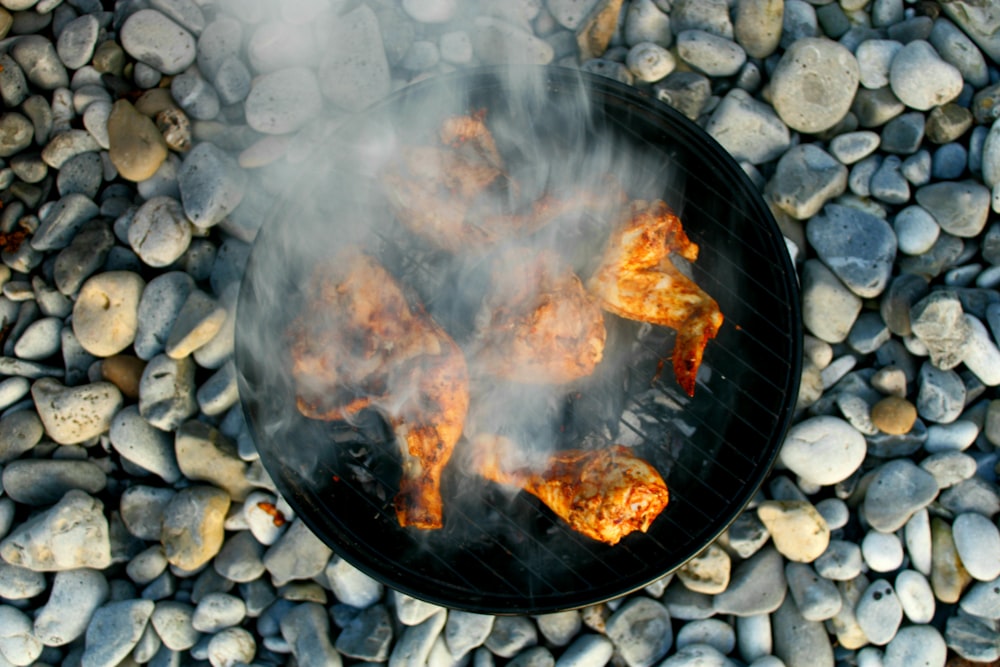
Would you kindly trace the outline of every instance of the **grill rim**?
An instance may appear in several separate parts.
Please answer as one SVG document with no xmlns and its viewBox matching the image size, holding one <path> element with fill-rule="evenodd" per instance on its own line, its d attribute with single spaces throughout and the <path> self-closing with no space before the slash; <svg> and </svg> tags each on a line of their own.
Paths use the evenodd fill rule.
<svg viewBox="0 0 1000 667">
<path fill-rule="evenodd" d="M 685 136 L 673 139 L 680 144 L 695 144 L 704 160 L 714 166 L 720 183 L 739 190 L 755 210 L 744 213 L 745 217 L 766 228 L 763 237 L 773 260 L 780 264 L 779 274 L 785 278 L 772 288 L 784 293 L 789 327 L 787 338 L 790 354 L 787 364 L 785 395 L 771 441 L 754 474 L 740 488 L 741 502 L 730 504 L 730 512 L 713 516 L 716 523 L 710 538 L 690 547 L 677 563 L 659 570 L 655 577 L 623 574 L 617 581 L 593 584 L 585 591 L 539 598 L 502 599 L 478 593 L 475 589 L 451 592 L 436 582 L 437 590 L 428 590 L 427 586 L 408 584 L 420 575 L 394 562 L 373 563 L 371 550 L 344 533 L 332 542 L 329 529 L 312 513 L 321 506 L 307 499 L 283 473 L 285 465 L 269 446 L 262 447 L 254 409 L 244 397 L 252 395 L 253 389 L 243 370 L 249 362 L 247 348 L 240 343 L 242 327 L 237 326 L 235 358 L 242 406 L 250 432 L 264 465 L 282 496 L 288 501 L 298 517 L 338 555 L 368 575 L 405 594 L 446 607 L 491 614 L 535 614 L 579 608 L 632 593 L 675 571 L 717 539 L 750 503 L 774 465 L 785 434 L 792 421 L 799 386 L 802 358 L 802 320 L 797 275 L 778 226 L 763 199 L 734 159 L 709 135 L 675 110 L 644 92 L 606 78 L 567 68 L 544 66 L 537 68 L 543 71 L 547 88 L 587 86 L 605 105 L 612 99 L 642 114 L 658 116 L 657 125 L 671 131 L 682 130 Z M 496 66 L 456 72 L 420 82 L 395 93 L 371 110 L 387 108 L 409 95 L 419 95 L 428 88 L 458 81 L 501 79 L 512 67 Z M 246 279 L 240 289 L 238 305 L 251 298 Z M 246 269 L 252 269 L 252 254 Z M 238 306 L 237 323 L 241 321 Z M 623 549 L 624 544 L 611 548 Z"/>
</svg>

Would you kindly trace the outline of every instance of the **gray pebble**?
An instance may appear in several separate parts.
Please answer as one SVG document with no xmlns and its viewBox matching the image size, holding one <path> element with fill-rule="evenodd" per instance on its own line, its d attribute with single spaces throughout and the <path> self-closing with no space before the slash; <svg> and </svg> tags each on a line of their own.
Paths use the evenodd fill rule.
<svg viewBox="0 0 1000 667">
<path fill-rule="evenodd" d="M 855 52 L 859 67 L 859 79 L 862 86 L 869 89 L 878 89 L 889 85 L 889 77 L 890 65 L 894 57 L 902 49 L 903 44 L 895 40 L 881 39 L 868 39 L 859 44 Z"/>
<path fill-rule="evenodd" d="M 16 112 L 11 111 L 0 115 L 0 157 L 10 157 L 29 147 L 34 137 L 34 129 L 30 121 L 24 116 Z"/>
<path fill-rule="evenodd" d="M 54 317 L 43 317 L 31 323 L 20 336 L 14 346 L 13 351 L 16 356 L 23 359 L 38 361 L 46 359 L 59 351 L 61 344 L 61 333 L 63 326 L 62 319 Z"/>
<path fill-rule="evenodd" d="M 981 581 L 990 581 L 1000 576 L 1000 533 L 993 521 L 978 513 L 962 513 L 955 517 L 952 527 L 952 534 L 959 557 L 966 570 L 972 578 Z"/>
<path fill-rule="evenodd" d="M 69 490 L 57 504 L 16 527 L 0 544 L 0 555 L 6 562 L 38 571 L 59 571 L 84 567 L 104 568 L 111 564 L 110 541 L 107 519 L 103 516 L 103 504 L 81 490 Z M 72 530 L 66 530 L 66 526 L 72 526 Z"/>
<path fill-rule="evenodd" d="M 898 156 L 890 155 L 885 158 L 873 174 L 869 183 L 869 189 L 872 196 L 881 201 L 890 204 L 903 204 L 909 200 L 911 195 L 909 184 L 901 172 L 902 161 Z"/>
<path fill-rule="evenodd" d="M 919 255 L 929 250 L 938 239 L 941 229 L 936 219 L 923 207 L 914 205 L 906 207 L 897 213 L 893 221 L 893 227 L 897 237 L 898 247 L 901 252 L 911 255 Z"/>
<path fill-rule="evenodd" d="M 7 463 L 16 459 L 22 454 L 30 450 L 38 444 L 44 434 L 44 428 L 36 412 L 29 410 L 22 410 L 4 416 L 0 421 L 0 463 Z M 26 388 L 27 380 L 21 386 Z"/>
<path fill-rule="evenodd" d="M 69 245 L 75 235 L 85 223 L 97 216 L 100 208 L 88 197 L 79 193 L 71 193 L 64 196 L 48 209 L 45 215 L 41 219 L 41 224 L 32 239 L 31 244 L 35 250 L 44 251 L 64 248 Z"/>
<path fill-rule="evenodd" d="M 200 637 L 200 633 L 193 628 L 192 621 L 194 613 L 194 607 L 186 603 L 173 600 L 167 600 L 154 603 L 155 607 L 150 620 L 151 624 L 166 647 L 174 651 L 184 651 L 190 649 Z"/>
<path fill-rule="evenodd" d="M 677 33 L 676 49 L 680 58 L 695 69 L 709 76 L 730 76 L 738 72 L 746 60 L 746 53 L 737 43 L 731 40 L 703 30 L 690 29 Z"/>
<path fill-rule="evenodd" d="M 673 585 L 668 587 L 663 596 L 662 601 L 667 607 L 672 619 L 685 620 L 695 620 L 711 617 L 716 613 L 713 604 L 714 600 L 713 596 L 689 590 L 678 581 Z"/>
<path fill-rule="evenodd" d="M 76 70 L 89 63 L 92 57 L 97 43 L 100 27 L 98 19 L 93 14 L 84 14 L 66 24 L 59 34 L 56 45 L 56 51 L 61 61 L 67 68 Z"/>
<path fill-rule="evenodd" d="M 898 598 L 891 584 L 882 578 L 872 582 L 862 595 L 857 605 L 855 612 L 858 623 L 871 643 L 878 645 L 885 645 L 896 635 L 903 618 L 903 612 Z"/>
<path fill-rule="evenodd" d="M 0 562 L 0 596 L 8 600 L 26 600 L 36 596 L 47 589 L 47 582 L 44 574 L 20 567 Z"/>
<path fill-rule="evenodd" d="M 245 602 L 238 597 L 220 592 L 213 592 L 205 595 L 198 602 L 191 620 L 193 629 L 204 633 L 213 634 L 225 628 L 235 626 L 242 622 L 246 614 Z"/>
<path fill-rule="evenodd" d="M 893 58 L 890 68 L 890 85 L 894 94 L 908 107 L 921 111 L 925 111 L 953 100 L 960 94 L 963 83 L 962 75 L 957 68 L 941 59 L 937 52 L 931 44 L 922 40 L 914 40 L 905 45 Z"/>
<path fill-rule="evenodd" d="M 109 436 L 112 447 L 124 458 L 145 470 L 154 473 L 170 484 L 177 482 L 182 476 L 178 467 L 174 449 L 174 437 L 168 432 L 155 428 L 141 416 L 138 406 L 130 405 L 118 412 L 113 419 L 110 427 Z"/>
<path fill-rule="evenodd" d="M 1000 634 L 979 620 L 973 618 L 956 615 L 948 618 L 945 629 L 945 639 L 947 647 L 951 649 L 960 656 L 975 662 L 990 662 L 1000 658 Z"/>
<path fill-rule="evenodd" d="M 673 643 L 673 636 L 669 611 L 663 604 L 645 597 L 636 597 L 624 603 L 606 622 L 606 635 L 611 641 L 615 650 L 629 667 L 646 667 L 655 663 L 664 657 Z"/>
<path fill-rule="evenodd" d="M 97 494 L 104 490 L 107 484 L 107 476 L 94 462 L 83 460 L 65 460 L 23 459 L 9 463 L 2 471 L 2 482 L 5 492 L 18 503 L 35 506 L 51 505 L 59 501 L 68 490 L 76 489 L 92 494 Z"/>
<path fill-rule="evenodd" d="M 136 212 L 128 229 L 128 243 L 145 264 L 155 267 L 166 267 L 178 259 L 190 246 L 192 235 L 192 227 L 185 215 L 182 205 L 172 197 L 159 196 L 148 199 Z"/>
<path fill-rule="evenodd" d="M 160 545 L 153 545 L 132 558 L 126 566 L 126 572 L 132 581 L 140 585 L 148 584 L 164 573 L 169 564 Z"/>
<path fill-rule="evenodd" d="M 537 641 L 537 628 L 529 618 L 521 616 L 500 616 L 495 619 L 490 634 L 485 640 L 484 645 L 494 655 L 505 658 L 512 657 L 526 647 L 535 645 Z"/>
<path fill-rule="evenodd" d="M 120 389 L 108 382 L 97 382 L 68 388 L 53 378 L 42 378 L 32 385 L 31 393 L 39 416 L 49 437 L 61 444 L 79 444 L 108 431 L 112 418 L 122 405 L 123 399 Z"/>
<path fill-rule="evenodd" d="M 926 348 L 930 356 L 931 363 L 938 369 L 949 370 L 957 366 L 961 361 L 971 333 L 965 320 L 962 305 L 956 293 L 950 290 L 937 290 L 918 301 L 911 307 L 910 316 L 912 332 Z"/>
<path fill-rule="evenodd" d="M 904 667 L 921 663 L 932 666 L 945 664 L 947 657 L 947 648 L 946 643 L 939 630 L 931 625 L 915 625 L 902 628 L 886 647 L 883 659 L 883 667 Z"/>
<path fill-rule="evenodd" d="M 144 290 L 139 304 L 138 317 L 138 324 L 134 346 L 137 356 L 147 361 L 163 351 L 173 323 L 190 293 L 194 288 L 194 281 L 188 274 L 178 271 L 171 271 L 160 275 L 150 281 Z"/>
<path fill-rule="evenodd" d="M 324 573 L 332 591 L 339 601 L 343 603 L 359 609 L 370 607 L 381 599 L 384 592 L 384 586 L 340 557 L 334 555 L 325 567 Z M 454 650 L 456 657 L 465 652 Z M 477 633 L 470 631 L 472 637 Z M 468 646 L 469 650 L 475 646 Z M 278 539 L 276 534 L 273 539 Z M 274 528 L 272 522 L 270 528 Z M 462 638 L 466 636 L 464 632 Z"/>
<path fill-rule="evenodd" d="M 123 521 L 128 531 L 135 537 L 146 540 L 155 541 L 160 540 L 160 526 L 164 510 L 174 495 L 174 491 L 170 489 L 153 487 L 141 485 L 133 485 L 124 491 L 120 500 L 119 510 Z"/>
<path fill-rule="evenodd" d="M 108 598 L 109 590 L 107 580 L 99 570 L 82 568 L 57 572 L 52 582 L 51 591 L 45 605 L 38 610 L 34 620 L 33 633 L 45 646 L 61 646 L 68 644 L 84 634 L 93 614 Z"/>
<path fill-rule="evenodd" d="M 705 128 L 707 132 L 727 150 L 737 161 L 745 161 L 755 165 L 770 161 L 780 156 L 789 148 L 791 141 L 789 129 L 771 107 L 754 99 L 744 90 L 736 88 L 727 93 L 713 113 Z"/>
<path fill-rule="evenodd" d="M 257 647 L 253 634 L 240 627 L 229 627 L 213 635 L 209 641 L 207 651 L 207 657 L 213 667 L 230 667 L 234 665 L 248 664 L 255 658 Z"/>
<path fill-rule="evenodd" d="M 828 580 L 820 577 L 814 569 L 808 564 L 790 562 L 785 565 L 785 573 L 788 584 L 788 589 L 804 619 L 811 621 L 824 621 L 835 616 L 840 609 L 842 602 L 840 595 L 835 585 Z"/>
<path fill-rule="evenodd" d="M 29 91 L 28 84 L 23 71 L 20 67 L 7 53 L 0 55 L 0 64 L 3 68 L 0 72 L 0 98 L 8 109 L 16 108 L 28 97 Z"/>
<path fill-rule="evenodd" d="M 715 596 L 713 600 L 713 607 L 717 613 L 732 614 L 739 616 L 773 612 L 781 603 L 785 596 L 787 585 L 783 569 L 783 558 L 773 547 L 765 547 L 750 558 L 737 566 L 733 572 L 730 583 L 726 591 Z"/>
<path fill-rule="evenodd" d="M 955 421 L 961 414 L 965 404 L 966 394 L 966 388 L 959 375 L 954 370 L 942 370 L 929 362 L 925 362 L 921 367 L 919 375 L 919 387 L 916 403 L 918 413 L 924 420 L 945 424 Z"/>
<path fill-rule="evenodd" d="M 931 213 L 945 232 L 961 237 L 972 237 L 977 235 L 985 228 L 990 206 L 990 194 L 988 189 L 974 181 L 945 181 L 925 186 L 917 190 L 916 197 L 918 203 Z"/>
<path fill-rule="evenodd" d="M 10 48 L 10 54 L 21 68 L 30 83 L 43 90 L 51 91 L 69 86 L 69 77 L 65 67 L 59 58 L 55 46 L 47 39 L 40 35 L 25 35 L 16 41 Z"/>
<path fill-rule="evenodd" d="M 700 29 L 727 39 L 733 39 L 733 26 L 731 22 L 728 3 L 718 0 L 695 1 L 691 0 L 683 0 L 673 3 L 671 10 L 671 16 L 675 33 L 690 29 Z"/>
<path fill-rule="evenodd" d="M 927 184 L 931 181 L 932 156 L 928 150 L 922 148 L 915 153 L 907 157 L 902 161 L 901 168 L 901 172 L 908 182 L 919 187 Z"/>
<path fill-rule="evenodd" d="M 949 487 L 973 476 L 976 470 L 976 459 L 958 450 L 946 450 L 931 454 L 921 462 L 920 466 L 932 474 L 942 489 Z"/>
<path fill-rule="evenodd" d="M 912 569 L 903 569 L 897 575 L 893 586 L 905 616 L 911 622 L 917 624 L 930 623 L 934 617 L 936 606 L 935 597 L 930 584 L 924 574 Z"/>
<path fill-rule="evenodd" d="M 233 158 L 211 143 L 206 142 L 197 145 L 185 157 L 178 178 L 182 201 L 185 213 L 194 225 L 203 229 L 215 225 L 233 210 L 240 202 L 247 179 L 246 175 Z"/>
<path fill-rule="evenodd" d="M 863 566 L 863 559 L 860 547 L 855 543 L 842 540 L 831 540 L 826 550 L 813 563 L 817 573 L 826 579 L 837 581 L 845 581 L 853 579 L 861 573 Z"/>
<path fill-rule="evenodd" d="M 243 61 L 235 57 L 227 57 L 220 65 L 211 81 L 214 88 L 222 105 L 230 105 L 245 100 L 251 90 L 252 76 Z"/>
<path fill-rule="evenodd" d="M 159 11 L 197 36 L 205 27 L 206 21 L 203 13 L 198 4 L 192 0 L 150 0 L 150 6 Z"/>
<path fill-rule="evenodd" d="M 21 665 L 33 665 L 43 651 L 43 644 L 32 634 L 32 625 L 30 617 L 15 607 L 4 603 L 0 608 L 0 653 L 8 664 Z"/>
<path fill-rule="evenodd" d="M 627 44 L 634 45 L 644 42 L 651 42 L 665 48 L 670 47 L 673 39 L 670 16 L 659 8 L 653 0 L 637 0 L 630 3 L 626 11 L 624 28 L 625 40 Z"/>
<path fill-rule="evenodd" d="M 228 58 L 238 55 L 243 44 L 243 24 L 239 21 L 224 13 L 220 13 L 217 17 L 205 26 L 198 37 L 197 44 L 197 65 L 202 74 L 211 80 L 224 61 Z M 258 28 L 258 32 L 267 28 L 266 24 Z"/>
<path fill-rule="evenodd" d="M 742 0 L 736 4 L 733 25 L 733 32 L 736 40 L 744 49 L 748 55 L 754 58 L 767 58 L 777 49 L 781 38 L 784 13 L 784 3 L 767 0 Z"/>
<path fill-rule="evenodd" d="M 197 412 L 197 404 L 195 396 L 195 363 L 189 358 L 174 360 L 162 353 L 150 359 L 143 372 L 140 382 L 138 407 L 141 416 L 153 426 L 164 431 L 172 431 Z"/>
<path fill-rule="evenodd" d="M 855 208 L 828 203 L 821 214 L 809 220 L 806 230 L 809 241 L 823 262 L 857 295 L 866 298 L 877 296 L 885 289 L 891 275 L 896 251 L 896 239 L 892 229 L 885 220 Z"/>
<path fill-rule="evenodd" d="M 255 580 L 266 571 L 262 559 L 264 548 L 249 531 L 240 531 L 227 539 L 219 553 L 213 560 L 213 566 L 218 573 L 227 579 L 240 583 L 247 583 Z"/>
<path fill-rule="evenodd" d="M 556 646 L 566 646 L 580 631 L 582 627 L 582 621 L 580 613 L 576 610 L 553 612 L 537 616 L 535 620 L 542 635 L 549 644 Z M 450 625 L 451 619 L 450 613 L 449 620 Z M 488 622 L 492 624 L 492 620 Z"/>
<path fill-rule="evenodd" d="M 443 610 L 436 613 L 420 624 L 406 627 L 398 638 L 392 650 L 388 660 L 389 667 L 418 667 L 425 663 L 435 642 L 440 634 L 445 624 L 447 613 Z"/>
<path fill-rule="evenodd" d="M 122 26 L 120 33 L 121 45 L 130 56 L 163 74 L 172 75 L 181 73 L 194 63 L 196 56 L 196 39 L 186 30 L 162 13 L 153 9 L 141 9 L 128 17 Z"/>
<path fill-rule="evenodd" d="M 117 664 L 128 655 L 139 642 L 155 606 L 153 602 L 148 600 L 122 600 L 124 601 L 109 602 L 96 610 L 86 631 L 86 647 L 82 658 L 83 664 L 111 666 Z"/>
<path fill-rule="evenodd" d="M 355 616 L 344 628 L 336 640 L 335 647 L 342 654 L 351 658 L 375 662 L 384 662 L 389 658 L 392 641 L 394 635 L 391 615 L 384 605 L 372 605 Z"/>
<path fill-rule="evenodd" d="M 945 454 L 957 453 L 966 450 L 976 440 L 981 428 L 973 421 L 965 419 L 959 419 L 948 424 L 935 424 L 928 428 L 927 439 L 924 444 L 924 449 L 933 456 L 938 453 Z M 953 480 L 949 486 L 957 482 Z"/>
<path fill-rule="evenodd" d="M 1000 580 L 995 579 L 991 581 L 976 582 L 965 592 L 959 602 L 960 609 L 975 616 L 992 620 L 1000 619 Z"/>
<path fill-rule="evenodd" d="M 106 221 L 97 218 L 83 224 L 68 246 L 56 255 L 52 276 L 55 287 L 63 298 L 76 296 L 85 282 L 104 265 L 115 243 L 115 239 Z M 74 305 L 72 301 L 66 300 L 71 310 Z"/>
<path fill-rule="evenodd" d="M 397 618 L 402 624 L 412 626 L 423 622 L 442 609 L 438 606 L 395 590 L 390 590 L 390 598 Z"/>
<path fill-rule="evenodd" d="M 722 620 L 713 618 L 693 621 L 685 624 L 678 632 L 676 643 L 676 648 L 680 651 L 691 645 L 706 645 L 715 649 L 722 655 L 730 654 L 736 646 L 736 636 L 732 624 Z"/>
<path fill-rule="evenodd" d="M 639 42 L 629 50 L 626 61 L 629 68 L 638 80 L 649 83 L 659 81 L 671 73 L 676 65 L 673 55 L 663 47 L 651 42 Z"/>
<path fill-rule="evenodd" d="M 851 192 L 860 197 L 867 197 L 871 195 L 870 184 L 872 177 L 881 164 L 883 157 L 878 154 L 874 154 L 860 160 L 852 166 L 848 179 L 848 186 Z"/>
<path fill-rule="evenodd" d="M 1000 496 L 997 492 L 995 486 L 978 476 L 974 476 L 957 484 L 941 493 L 940 500 L 943 506 L 954 514 L 959 514 L 965 512 L 973 512 L 988 516 L 992 516 L 1000 512 Z"/>
<path fill-rule="evenodd" d="M 896 116 L 887 121 L 882 129 L 880 147 L 884 152 L 902 155 L 911 155 L 917 152 L 924 138 L 926 121 L 924 114 L 917 112 L 908 112 Z"/>
<path fill-rule="evenodd" d="M 786 665 L 811 665 L 817 667 L 833 667 L 834 659 L 829 636 L 822 623 L 806 620 L 799 611 L 792 597 L 788 595 L 772 616 L 775 655 L 783 660 Z"/>
<path fill-rule="evenodd" d="M 867 532 L 861 542 L 862 555 L 866 563 L 873 572 L 888 572 L 896 570 L 902 565 L 904 558 L 902 541 L 893 533 L 885 533 L 873 530 Z"/>
<path fill-rule="evenodd" d="M 329 548 L 315 536 L 301 520 L 296 519 L 275 543 L 264 554 L 264 564 L 276 585 L 282 585 L 296 579 L 306 579 L 317 575 L 323 571 L 332 553 Z"/>
<path fill-rule="evenodd" d="M 873 528 L 885 532 L 892 532 L 904 526 L 913 514 L 927 505 L 937 496 L 939 488 L 934 477 L 907 459 L 898 459 L 885 463 L 877 468 L 866 492 L 863 507 L 866 519 Z"/>
<path fill-rule="evenodd" d="M 791 128 L 806 133 L 820 132 L 832 127 L 842 120 L 847 113 L 859 81 L 858 63 L 853 54 L 838 43 L 824 38 L 805 37 L 789 45 L 775 68 L 770 82 L 773 107 L 783 121 Z"/>
<path fill-rule="evenodd" d="M 614 646 L 608 638 L 597 634 L 584 634 L 577 637 L 558 658 L 554 664 L 558 667 L 599 667 L 606 664 L 610 659 L 614 651 Z"/>
<path fill-rule="evenodd" d="M 878 133 L 869 130 L 859 130 L 840 134 L 830 141 L 829 146 L 830 153 L 839 160 L 842 164 L 849 165 L 853 164 L 872 154 L 878 147 L 881 139 Z"/>
<path fill-rule="evenodd" d="M 768 185 L 767 192 L 776 205 L 795 219 L 804 220 L 818 213 L 826 202 L 846 191 L 848 172 L 847 168 L 822 149 L 812 144 L 801 144 L 791 148 L 782 155 L 777 164 L 775 174 Z"/>
<path fill-rule="evenodd" d="M 60 195 L 64 196 L 73 193 L 77 193 L 92 199 L 96 196 L 100 186 L 103 182 L 103 172 L 100 154 L 94 152 L 86 152 L 75 156 L 66 161 L 61 168 L 57 177 L 57 189 Z"/>
<path fill-rule="evenodd" d="M 189 69 L 171 79 L 171 95 L 188 117 L 197 120 L 212 120 L 219 114 L 221 103 L 217 93 L 210 83 L 204 79 L 196 69 Z"/>
<path fill-rule="evenodd" d="M 362 6 L 336 18 L 336 22 L 329 26 L 331 32 L 326 35 L 328 47 L 319 65 L 318 71 L 320 90 L 336 106 L 351 111 L 358 111 L 387 94 L 390 88 L 390 73 L 376 15 L 368 6 Z M 488 31 L 492 24 L 477 22 L 476 26 L 479 30 Z M 478 48 L 484 42 L 474 38 L 473 43 Z"/>
</svg>

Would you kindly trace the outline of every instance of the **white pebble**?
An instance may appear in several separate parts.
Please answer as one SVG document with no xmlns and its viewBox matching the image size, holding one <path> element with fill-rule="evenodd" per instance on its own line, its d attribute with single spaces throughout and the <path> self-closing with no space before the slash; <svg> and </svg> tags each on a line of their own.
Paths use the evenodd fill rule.
<svg viewBox="0 0 1000 667">
<path fill-rule="evenodd" d="M 861 544 L 862 554 L 865 561 L 874 572 L 889 572 L 895 570 L 902 564 L 904 556 L 902 542 L 894 533 L 887 533 L 871 530 L 864 537 Z"/>
</svg>

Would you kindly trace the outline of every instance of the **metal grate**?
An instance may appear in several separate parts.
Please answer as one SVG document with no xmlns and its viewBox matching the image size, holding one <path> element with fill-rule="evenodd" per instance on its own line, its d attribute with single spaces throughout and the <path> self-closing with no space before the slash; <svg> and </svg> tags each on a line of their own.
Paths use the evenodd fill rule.
<svg viewBox="0 0 1000 667">
<path fill-rule="evenodd" d="M 254 368 L 248 340 L 258 337 L 281 349 L 281 329 L 293 304 L 277 300 L 264 284 L 274 278 L 254 271 L 265 248 L 290 244 L 294 254 L 309 241 L 278 236 L 278 224 L 266 225 L 257 240 L 240 297 L 237 354 L 242 396 L 263 462 L 286 498 L 315 532 L 351 563 L 400 591 L 447 606 L 491 613 L 537 613 L 580 606 L 631 592 L 674 569 L 706 547 L 734 519 L 767 474 L 788 423 L 797 392 L 801 335 L 795 277 L 777 225 L 737 165 L 698 129 L 671 110 L 613 82 L 575 72 L 546 70 L 552 105 L 564 98 L 578 99 L 582 82 L 590 86 L 594 101 L 595 132 L 607 132 L 655 154 L 664 168 L 662 198 L 679 209 L 687 232 L 702 250 L 693 270 L 697 282 L 718 301 L 727 321 L 718 337 L 709 343 L 694 399 L 689 399 L 675 384 L 669 367 L 657 378 L 656 361 L 669 355 L 674 335 L 668 330 L 621 321 L 608 336 L 629 351 L 626 365 L 614 374 L 600 376 L 564 406 L 567 432 L 590 443 L 624 441 L 657 467 L 670 487 L 671 503 L 646 534 L 633 534 L 612 548 L 574 532 L 527 494 L 510 495 L 487 483 L 464 488 L 452 464 L 444 476 L 445 528 L 428 532 L 399 529 L 392 506 L 399 475 L 395 445 L 383 421 L 372 414 L 352 425 L 315 423 L 296 416 L 289 379 Z M 382 238 L 383 255 L 404 283 L 434 283 L 438 278 L 433 259 L 413 251 L 403 236 Z M 503 81 L 495 71 L 456 75 L 468 87 L 468 107 L 496 102 Z M 416 104 L 433 97 L 445 80 L 411 88 L 387 105 Z M 621 405 L 608 406 L 600 382 L 622 387 Z M 283 277 L 293 291 L 306 269 L 299 265 Z"/>
</svg>

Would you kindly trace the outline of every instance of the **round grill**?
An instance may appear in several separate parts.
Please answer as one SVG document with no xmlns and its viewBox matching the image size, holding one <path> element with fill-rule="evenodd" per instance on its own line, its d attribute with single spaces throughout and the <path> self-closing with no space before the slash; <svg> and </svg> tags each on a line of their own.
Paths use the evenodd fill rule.
<svg viewBox="0 0 1000 667">
<path fill-rule="evenodd" d="M 568 69 L 542 68 L 530 115 L 506 101 L 505 86 L 511 70 L 500 68 L 459 73 L 410 86 L 366 114 L 366 122 L 386 112 L 402 118 L 461 89 L 456 114 L 484 107 L 492 120 L 523 128 L 533 141 L 554 152 L 604 136 L 643 155 L 644 178 L 658 185 L 658 195 L 678 210 L 687 233 L 701 248 L 691 273 L 699 285 L 717 300 L 726 320 L 717 338 L 708 344 L 695 395 L 689 399 L 673 380 L 669 359 L 674 332 L 608 316 L 608 346 L 625 363 L 599 371 L 555 406 L 525 393 L 521 410 L 561 420 L 554 448 L 625 442 L 658 469 L 670 487 L 670 504 L 645 534 L 634 533 L 612 547 L 578 535 L 533 497 L 463 477 L 456 464 L 447 469 L 442 484 L 446 525 L 436 532 L 399 528 L 392 504 L 400 475 L 397 448 L 383 418 L 367 412 L 351 423 L 318 422 L 304 418 L 296 411 L 294 389 L 287 369 L 285 328 L 302 305 L 300 291 L 315 260 L 331 255 L 342 238 L 316 237 L 338 215 L 363 228 L 355 201 L 334 201 L 315 216 L 315 201 L 322 198 L 323 179 L 358 178 L 362 192 L 367 174 L 325 173 L 290 191 L 258 234 L 239 296 L 236 357 L 242 402 L 264 466 L 297 515 L 340 556 L 393 588 L 444 606 L 486 613 L 541 613 L 583 606 L 633 592 L 681 566 L 721 534 L 756 492 L 771 467 L 792 414 L 800 378 L 801 328 L 796 278 L 783 239 L 766 205 L 734 160 L 702 130 L 674 110 L 625 85 Z M 398 278 L 421 294 L 429 313 L 439 318 L 460 309 L 434 287 L 460 280 L 404 233 L 378 232 L 378 255 Z M 586 123 L 567 123 L 565 109 L 586 103 Z M 360 135 L 349 127 L 340 135 L 346 143 Z M 335 151 L 339 145 L 336 135 L 321 151 Z M 278 364 L 260 364 L 264 355 L 279 359 Z"/>
</svg>

